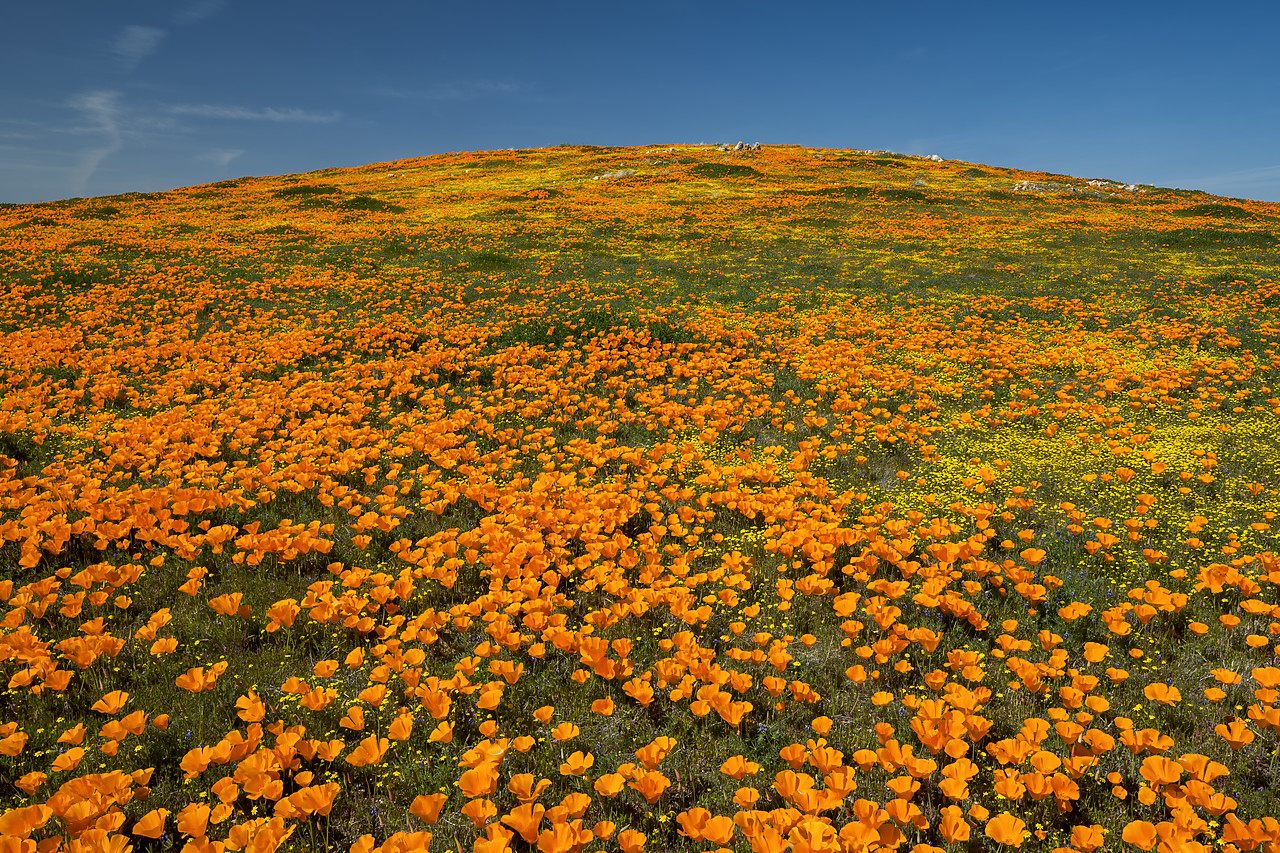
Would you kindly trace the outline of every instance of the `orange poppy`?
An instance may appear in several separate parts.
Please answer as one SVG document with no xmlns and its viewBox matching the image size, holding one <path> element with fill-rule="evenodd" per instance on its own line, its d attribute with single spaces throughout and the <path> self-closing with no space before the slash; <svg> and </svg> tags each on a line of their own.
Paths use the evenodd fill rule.
<svg viewBox="0 0 1280 853">
<path fill-rule="evenodd" d="M 624 829 L 617 834 L 617 839 L 621 853 L 639 853 L 644 849 L 647 838 L 645 834 L 633 829 Z"/>
<path fill-rule="evenodd" d="M 942 808 L 939 829 L 947 843 L 961 843 L 969 840 L 971 828 L 959 806 L 951 805 Z"/>
<path fill-rule="evenodd" d="M 364 729 L 365 724 L 363 707 L 359 705 L 355 705 L 350 707 L 340 721 L 339 725 L 345 728 L 360 731 Z"/>
<path fill-rule="evenodd" d="M 175 818 L 177 830 L 189 837 L 198 839 L 206 836 L 209 818 L 211 810 L 209 806 L 205 804 L 191 803 L 178 812 Z"/>
<path fill-rule="evenodd" d="M 249 722 L 260 722 L 265 719 L 265 705 L 255 691 L 251 690 L 248 694 L 243 695 L 236 700 L 237 715 L 240 719 Z"/>
<path fill-rule="evenodd" d="M 594 756 L 589 753 L 584 753 L 581 751 L 575 751 L 559 767 L 560 774 L 564 776 L 583 776 L 594 764 Z"/>
<path fill-rule="evenodd" d="M 358 743 L 356 748 L 346 755 L 345 761 L 356 767 L 360 767 L 380 764 L 390 745 L 388 738 L 378 738 L 374 735 L 370 735 Z"/>
<path fill-rule="evenodd" d="M 1079 825 L 1073 827 L 1071 837 L 1071 844 L 1076 848 L 1084 853 L 1090 853 L 1105 843 L 1104 834 L 1109 831 L 1100 825 L 1094 824 L 1089 826 Z"/>
<path fill-rule="evenodd" d="M 364 689 L 358 694 L 358 698 L 362 701 L 372 706 L 376 707 L 380 706 L 386 696 L 387 688 L 385 684 L 376 684 Z"/>
<path fill-rule="evenodd" d="M 526 842 L 531 844 L 537 841 L 541 823 L 546 810 L 541 803 L 532 802 L 522 804 L 503 817 L 500 821 L 515 830 Z"/>
<path fill-rule="evenodd" d="M 1216 725 L 1215 732 L 1226 741 L 1233 751 L 1238 751 L 1254 741 L 1255 735 L 1248 727 L 1246 722 L 1239 718 L 1232 718 L 1227 723 Z"/>
<path fill-rule="evenodd" d="M 721 773 L 741 782 L 742 777 L 755 775 L 760 769 L 760 765 L 741 756 L 734 756 L 721 763 Z"/>
<path fill-rule="evenodd" d="M 44 826 L 54 814 L 54 810 L 45 804 L 37 804 L 29 806 L 13 809 L 0 814 L 0 833 L 12 839 L 24 838 Z M 30 849 L 34 849 L 34 844 Z"/>
<path fill-rule="evenodd" d="M 579 733 L 579 729 L 576 725 L 566 721 L 559 724 L 551 733 L 553 738 L 558 741 L 565 741 L 577 737 Z"/>
<path fill-rule="evenodd" d="M 1149 756 L 1143 760 L 1140 770 L 1141 775 L 1154 786 L 1162 786 L 1168 784 L 1177 784 L 1184 770 L 1179 763 L 1163 756 Z"/>
<path fill-rule="evenodd" d="M 676 739 L 666 736 L 659 736 L 648 744 L 635 751 L 636 757 L 650 770 L 655 770 L 676 745 Z"/>
<path fill-rule="evenodd" d="M 482 764 L 463 772 L 458 781 L 458 785 L 466 797 L 474 799 L 488 796 L 496 791 L 497 783 L 497 774 L 493 765 L 487 764 Z"/>
<path fill-rule="evenodd" d="M 496 807 L 492 801 L 484 798 L 476 798 L 468 801 L 460 810 L 463 815 L 469 818 L 477 829 L 486 825 L 497 813 Z"/>
<path fill-rule="evenodd" d="M 1150 850 L 1155 844 L 1158 839 L 1156 826 L 1144 820 L 1135 820 L 1127 823 L 1122 832 L 1122 840 L 1127 843 L 1132 844 L 1144 850 Z"/>
<path fill-rule="evenodd" d="M 645 770 L 627 784 L 638 791 L 650 805 L 654 805 L 670 785 L 670 779 L 663 774 L 655 770 Z"/>
<path fill-rule="evenodd" d="M 550 779 L 539 779 L 535 781 L 535 777 L 530 773 L 513 774 L 508 781 L 507 789 L 522 803 L 527 803 L 538 799 L 541 795 L 551 784 Z"/>
<path fill-rule="evenodd" d="M 1027 835 L 1025 822 L 1004 811 L 986 821 L 985 834 L 997 843 L 1020 848 Z"/>
<path fill-rule="evenodd" d="M 1177 688 L 1163 683 L 1152 683 L 1144 686 L 1144 695 L 1148 700 L 1171 706 L 1176 704 L 1181 701 L 1181 695 Z"/>
<path fill-rule="evenodd" d="M 34 795 L 37 790 L 42 787 L 47 780 L 47 774 L 39 771 L 31 771 L 14 780 L 14 785 L 29 795 Z"/>
<path fill-rule="evenodd" d="M 65 752 L 59 755 L 52 763 L 52 769 L 57 772 L 61 772 L 73 770 L 78 766 L 84 755 L 85 751 L 82 747 L 72 747 Z"/>
<path fill-rule="evenodd" d="M 427 795 L 418 795 L 412 802 L 409 808 L 410 813 L 422 820 L 429 825 L 433 825 L 437 820 L 441 810 L 447 799 L 447 795 L 442 793 Z"/>
<path fill-rule="evenodd" d="M 678 833 L 695 841 L 703 840 L 703 828 L 712 815 L 706 808 L 696 807 L 680 813 L 676 817 L 676 822 L 680 828 Z"/>
<path fill-rule="evenodd" d="M 625 777 L 617 773 L 604 774 L 595 780 L 593 787 L 596 792 L 606 797 L 613 797 L 620 793 L 627 783 Z"/>
<path fill-rule="evenodd" d="M 165 825 L 169 811 L 162 808 L 150 811 L 136 822 L 132 830 L 133 835 L 157 839 L 164 833 Z"/>
<path fill-rule="evenodd" d="M 115 690 L 106 694 L 92 706 L 92 710 L 114 715 L 120 712 L 129 699 L 130 694 L 119 690 Z"/>
</svg>

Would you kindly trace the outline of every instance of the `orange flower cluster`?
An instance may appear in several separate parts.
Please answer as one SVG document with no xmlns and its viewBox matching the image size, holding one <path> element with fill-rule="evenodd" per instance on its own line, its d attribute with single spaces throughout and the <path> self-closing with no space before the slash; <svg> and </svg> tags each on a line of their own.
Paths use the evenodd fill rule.
<svg viewBox="0 0 1280 853">
<path fill-rule="evenodd" d="M 1048 198 L 1002 187 L 1039 176 L 879 153 L 689 148 L 468 153 L 136 197 L 0 209 L 7 242 L 0 326 L 0 668 L 0 850 L 463 850 L 937 851 L 996 845 L 1088 853 L 1122 842 L 1161 852 L 1280 850 L 1275 753 L 1280 736 L 1280 563 L 1272 528 L 1280 506 L 1277 280 L 1271 205 L 1102 187 Z M 1097 247 L 1101 235 L 1140 247 L 1141 276 Z M 1186 247 L 1232 262 L 1226 279 L 1193 274 Z"/>
</svg>

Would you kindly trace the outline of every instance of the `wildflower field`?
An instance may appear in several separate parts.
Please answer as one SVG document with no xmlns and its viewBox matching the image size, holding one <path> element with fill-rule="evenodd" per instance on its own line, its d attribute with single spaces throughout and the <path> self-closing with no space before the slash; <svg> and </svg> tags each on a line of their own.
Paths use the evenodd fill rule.
<svg viewBox="0 0 1280 853">
<path fill-rule="evenodd" d="M 780 147 L 659 146 L 466 153 L 138 195 L 0 207 L 0 850 L 9 851 L 808 851 L 1280 851 L 1280 555 L 1280 205 L 884 153 Z"/>
</svg>

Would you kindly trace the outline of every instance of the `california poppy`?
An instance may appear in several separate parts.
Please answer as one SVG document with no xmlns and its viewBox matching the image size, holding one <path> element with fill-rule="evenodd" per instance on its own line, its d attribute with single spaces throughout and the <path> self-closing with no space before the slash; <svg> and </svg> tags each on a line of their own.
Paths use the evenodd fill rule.
<svg viewBox="0 0 1280 853">
<path fill-rule="evenodd" d="M 1027 835 L 1025 822 L 1004 811 L 988 820 L 984 831 L 987 836 L 998 843 L 1020 848 Z"/>
</svg>

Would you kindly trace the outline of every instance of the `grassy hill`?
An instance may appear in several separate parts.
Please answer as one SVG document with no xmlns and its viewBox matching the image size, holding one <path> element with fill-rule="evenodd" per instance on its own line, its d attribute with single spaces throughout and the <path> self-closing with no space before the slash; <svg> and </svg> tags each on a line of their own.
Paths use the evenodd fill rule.
<svg viewBox="0 0 1280 853">
<path fill-rule="evenodd" d="M 0 835 L 13 849 L 256 850 L 824 850 L 1154 849 L 1171 851 L 1280 849 L 1280 615 L 1276 517 L 1280 510 L 1280 205 L 880 152 L 669 145 L 465 153 L 145 194 L 0 207 L 0 809 Z"/>
</svg>

